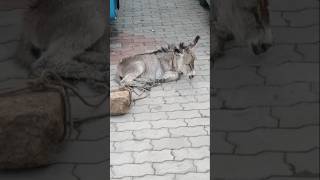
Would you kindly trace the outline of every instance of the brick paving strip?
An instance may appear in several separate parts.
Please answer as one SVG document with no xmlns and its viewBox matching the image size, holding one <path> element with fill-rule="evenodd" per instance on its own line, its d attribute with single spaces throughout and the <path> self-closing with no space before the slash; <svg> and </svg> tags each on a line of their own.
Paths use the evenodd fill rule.
<svg viewBox="0 0 320 180">
<path fill-rule="evenodd" d="M 186 180 L 190 179 L 209 180 L 209 162 L 210 158 L 209 145 L 210 138 L 209 133 L 210 120 L 209 113 L 209 70 L 209 13 L 200 6 L 198 1 L 190 0 L 166 0 L 162 1 L 152 0 L 124 0 L 120 1 L 121 7 L 118 18 L 112 27 L 111 48 L 111 85 L 117 86 L 113 80 L 117 62 L 124 57 L 140 53 L 153 51 L 169 43 L 190 42 L 197 34 L 201 36 L 196 52 L 198 59 L 195 64 L 197 74 L 195 78 L 191 80 L 184 78 L 176 82 L 172 82 L 153 88 L 149 97 L 135 102 L 129 113 L 123 116 L 111 117 L 110 149 L 111 180 Z"/>
</svg>

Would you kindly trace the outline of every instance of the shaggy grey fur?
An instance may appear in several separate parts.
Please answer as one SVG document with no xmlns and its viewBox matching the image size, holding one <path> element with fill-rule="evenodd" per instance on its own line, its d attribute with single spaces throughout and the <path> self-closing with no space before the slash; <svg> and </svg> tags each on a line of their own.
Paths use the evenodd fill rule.
<svg viewBox="0 0 320 180">
<path fill-rule="evenodd" d="M 107 71 L 109 65 L 107 63 L 107 23 L 106 0 L 33 0 L 25 15 L 24 21 L 23 32 L 20 45 L 17 51 L 17 60 L 29 68 L 33 73 L 38 75 L 44 70 L 50 70 L 65 78 L 101 81 L 105 82 L 109 74 Z"/>
<path fill-rule="evenodd" d="M 211 10 L 213 11 L 211 39 L 212 43 L 211 45 L 212 50 L 211 52 L 214 57 L 220 57 L 223 53 L 224 45 L 226 41 L 234 39 L 247 43 L 252 49 L 255 54 L 259 54 L 266 51 L 270 47 L 272 43 L 272 36 L 270 27 L 269 23 L 268 4 L 268 0 L 213 0 L 213 3 L 211 3 Z"/>
<path fill-rule="evenodd" d="M 135 55 L 124 59 L 118 64 L 117 69 L 117 75 L 121 80 L 119 85 L 126 86 L 132 86 L 137 78 L 143 79 L 147 81 L 158 82 L 165 82 L 174 81 L 179 79 L 181 74 L 187 75 L 191 79 L 195 75 L 194 64 L 196 57 L 193 49 L 197 43 L 200 38 L 198 35 L 191 44 L 185 46 L 183 42 L 178 45 L 180 46 L 170 45 L 169 44 L 168 48 L 162 48 L 156 51 L 149 53 Z"/>
</svg>

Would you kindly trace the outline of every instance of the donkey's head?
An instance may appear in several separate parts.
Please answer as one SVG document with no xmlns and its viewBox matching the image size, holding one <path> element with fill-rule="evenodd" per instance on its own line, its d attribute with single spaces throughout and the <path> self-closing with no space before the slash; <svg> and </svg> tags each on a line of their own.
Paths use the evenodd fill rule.
<svg viewBox="0 0 320 180">
<path fill-rule="evenodd" d="M 175 52 L 177 61 L 177 70 L 178 72 L 188 76 L 189 78 L 190 79 L 194 77 L 195 73 L 194 64 L 195 59 L 196 61 L 196 56 L 194 52 L 194 48 L 200 38 L 200 36 L 196 36 L 192 43 L 188 44 L 190 45 L 185 45 L 184 43 L 180 43 L 179 45 L 180 46 L 175 48 Z"/>
<path fill-rule="evenodd" d="M 272 44 L 272 36 L 271 32 L 269 19 L 268 0 L 232 0 L 237 4 L 233 7 L 234 17 L 237 19 L 233 19 L 236 21 L 233 30 L 235 34 L 240 37 L 247 42 L 252 49 L 255 54 L 259 54 L 267 51 Z"/>
</svg>

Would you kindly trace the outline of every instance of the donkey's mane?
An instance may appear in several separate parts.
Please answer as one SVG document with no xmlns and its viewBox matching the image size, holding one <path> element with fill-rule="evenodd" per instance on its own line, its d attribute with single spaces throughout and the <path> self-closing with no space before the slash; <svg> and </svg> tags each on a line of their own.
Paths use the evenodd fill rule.
<svg viewBox="0 0 320 180">
<path fill-rule="evenodd" d="M 180 45 L 173 44 L 169 44 L 165 47 L 162 47 L 154 51 L 147 53 L 144 54 L 155 54 L 160 53 L 175 52 L 175 51 L 178 52 L 182 50 L 187 48 L 187 45 L 186 47 L 182 41 L 181 43 L 178 44 Z"/>
</svg>

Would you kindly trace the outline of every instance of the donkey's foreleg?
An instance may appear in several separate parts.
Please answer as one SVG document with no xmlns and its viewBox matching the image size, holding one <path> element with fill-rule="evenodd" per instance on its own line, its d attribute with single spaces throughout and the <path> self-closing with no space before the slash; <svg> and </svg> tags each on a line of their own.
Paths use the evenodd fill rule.
<svg viewBox="0 0 320 180">
<path fill-rule="evenodd" d="M 175 71 L 169 71 L 165 72 L 162 78 L 161 82 L 166 82 L 175 81 L 179 79 L 180 77 L 179 73 Z"/>
</svg>

